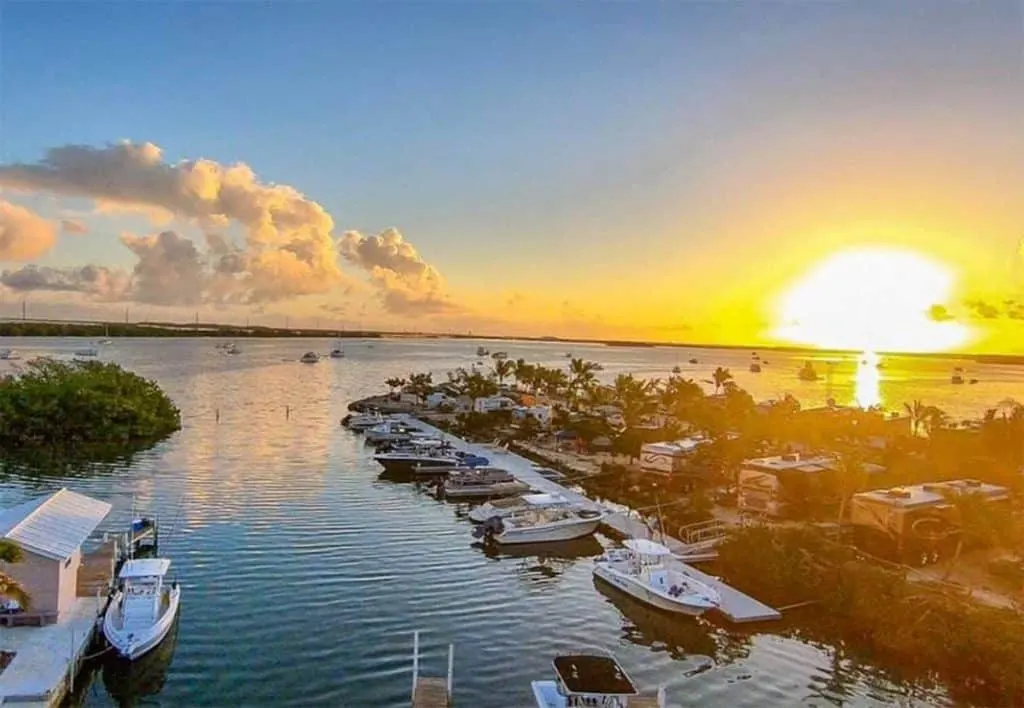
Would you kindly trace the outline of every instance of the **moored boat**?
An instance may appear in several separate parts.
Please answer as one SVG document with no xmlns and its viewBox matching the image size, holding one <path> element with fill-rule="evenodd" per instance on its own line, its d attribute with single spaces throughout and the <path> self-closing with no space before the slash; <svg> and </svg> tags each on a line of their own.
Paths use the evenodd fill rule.
<svg viewBox="0 0 1024 708">
<path fill-rule="evenodd" d="M 320 359 L 320 356 L 314 352 L 307 352 L 299 359 L 303 363 L 318 363 Z"/>
<path fill-rule="evenodd" d="M 492 516 L 474 529 L 473 535 L 486 541 L 504 545 L 543 543 L 573 540 L 594 534 L 605 515 L 601 511 L 568 507 L 523 508 L 505 516 Z"/>
<path fill-rule="evenodd" d="M 343 349 L 340 343 L 332 349 L 329 354 L 330 358 L 335 359 L 344 358 L 345 354 Z"/>
<path fill-rule="evenodd" d="M 529 485 L 519 481 L 515 477 L 505 470 L 497 468 L 477 468 L 452 472 L 439 485 L 439 494 L 450 500 L 481 498 L 494 498 L 510 496 L 529 491 Z"/>
<path fill-rule="evenodd" d="M 530 682 L 537 708 L 573 708 L 587 706 L 606 708 L 628 708 L 631 704 L 630 699 L 639 696 L 639 691 L 630 677 L 614 657 L 607 655 L 586 654 L 558 655 L 554 660 L 555 680 L 544 680 Z M 664 691 L 659 688 L 655 704 L 659 708 L 665 708 Z"/>
<path fill-rule="evenodd" d="M 80 358 L 88 358 L 97 357 L 99 353 L 98 349 L 94 347 L 88 347 L 80 349 L 74 351 L 74 356 Z"/>
<path fill-rule="evenodd" d="M 395 449 L 374 454 L 373 458 L 389 472 L 409 472 L 417 466 L 438 467 L 456 467 L 463 463 L 463 454 L 455 450 L 449 445 L 441 441 L 433 439 L 422 440 L 412 439 L 407 443 Z"/>
<path fill-rule="evenodd" d="M 471 510 L 468 514 L 468 518 L 475 523 L 482 523 L 494 517 L 503 518 L 517 511 L 530 508 L 567 507 L 571 507 L 575 502 L 560 494 L 555 493 L 551 494 L 526 494 L 516 497 L 500 499 L 485 503 Z"/>
<path fill-rule="evenodd" d="M 810 361 L 806 361 L 803 367 L 798 371 L 798 378 L 803 381 L 818 381 L 819 376 L 813 365 Z"/>
<path fill-rule="evenodd" d="M 384 421 L 363 429 L 366 440 L 371 443 L 404 442 L 416 438 L 428 438 L 429 434 L 399 421 L 389 420 Z"/>
<path fill-rule="evenodd" d="M 955 367 L 952 374 L 951 379 L 951 384 L 957 385 L 958 384 L 963 384 L 965 381 L 963 373 L 964 371 L 962 367 Z"/>
<path fill-rule="evenodd" d="M 104 616 L 103 631 L 111 646 L 124 658 L 135 659 L 155 648 L 167 634 L 173 624 L 179 608 L 180 588 L 176 581 L 167 586 L 163 581 L 170 567 L 170 560 L 161 558 L 132 559 L 125 562 L 118 575 L 121 585 L 114 595 Z"/>
<path fill-rule="evenodd" d="M 386 422 L 385 417 L 378 411 L 374 410 L 366 413 L 360 413 L 350 414 L 341 420 L 342 425 L 354 431 L 363 431 L 377 426 Z"/>
<path fill-rule="evenodd" d="M 645 539 L 629 539 L 624 542 L 624 548 L 611 549 L 595 561 L 593 575 L 644 603 L 665 611 L 696 616 L 719 606 L 721 599 L 717 590 L 680 570 L 669 566 L 665 561 L 672 556 L 671 550 L 661 544 Z"/>
</svg>

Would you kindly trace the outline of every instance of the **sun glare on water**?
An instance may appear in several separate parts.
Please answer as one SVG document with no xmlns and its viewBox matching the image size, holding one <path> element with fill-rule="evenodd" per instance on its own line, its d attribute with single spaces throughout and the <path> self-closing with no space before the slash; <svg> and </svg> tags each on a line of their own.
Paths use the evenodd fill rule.
<svg viewBox="0 0 1024 708">
<path fill-rule="evenodd" d="M 823 348 L 881 351 L 930 352 L 954 349 L 969 341 L 972 332 L 965 325 L 950 321 L 938 322 L 928 315 L 932 305 L 949 302 L 955 280 L 950 269 L 938 262 L 912 251 L 879 248 L 848 251 L 836 254 L 819 263 L 782 295 L 778 304 L 778 314 L 781 324 L 773 331 L 776 337 L 797 343 Z"/>
</svg>

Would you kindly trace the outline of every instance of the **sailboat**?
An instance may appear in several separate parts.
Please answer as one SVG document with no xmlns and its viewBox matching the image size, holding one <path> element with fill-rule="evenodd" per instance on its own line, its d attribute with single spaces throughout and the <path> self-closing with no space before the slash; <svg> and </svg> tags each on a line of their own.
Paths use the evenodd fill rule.
<svg viewBox="0 0 1024 708">
<path fill-rule="evenodd" d="M 112 344 L 112 340 L 109 337 L 109 326 L 105 324 L 104 329 L 104 338 L 97 343 L 100 345 L 106 346 Z"/>
<path fill-rule="evenodd" d="M 345 354 L 340 341 L 330 352 L 330 358 L 337 359 L 344 358 Z"/>
</svg>

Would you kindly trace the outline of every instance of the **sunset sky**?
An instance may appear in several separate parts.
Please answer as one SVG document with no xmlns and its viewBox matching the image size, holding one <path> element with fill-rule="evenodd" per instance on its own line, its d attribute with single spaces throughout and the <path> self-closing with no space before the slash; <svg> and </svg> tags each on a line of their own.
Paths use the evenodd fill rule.
<svg viewBox="0 0 1024 708">
<path fill-rule="evenodd" d="M 785 342 L 880 349 L 1024 351 L 1024 5 L 1019 1 L 955 2 L 395 3 L 13 3 L 0 1 L 0 314 L 18 315 L 24 298 L 35 315 L 148 319 L 188 319 L 309 325 L 756 344 Z"/>
</svg>

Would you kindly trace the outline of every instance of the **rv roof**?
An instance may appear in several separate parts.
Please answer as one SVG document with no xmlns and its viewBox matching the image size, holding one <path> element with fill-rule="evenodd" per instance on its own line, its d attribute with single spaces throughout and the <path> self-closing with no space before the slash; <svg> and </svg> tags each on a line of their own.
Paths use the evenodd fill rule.
<svg viewBox="0 0 1024 708">
<path fill-rule="evenodd" d="M 855 498 L 873 501 L 896 507 L 909 508 L 948 502 L 947 494 L 957 495 L 974 493 L 990 499 L 998 499 L 1007 498 L 1007 488 L 996 485 L 969 482 L 965 480 L 952 480 L 952 481 L 903 486 L 890 489 L 878 489 L 854 494 Z"/>
</svg>

